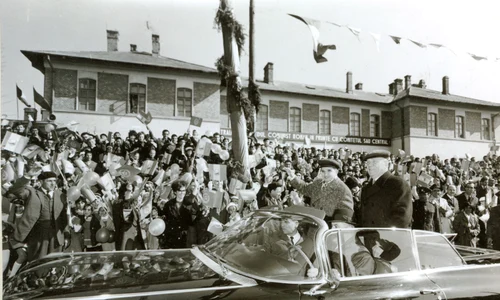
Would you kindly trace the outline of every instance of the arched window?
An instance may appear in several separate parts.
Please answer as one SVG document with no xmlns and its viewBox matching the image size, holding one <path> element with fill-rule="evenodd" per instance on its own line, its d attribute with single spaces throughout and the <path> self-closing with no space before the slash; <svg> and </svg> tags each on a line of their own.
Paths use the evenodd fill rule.
<svg viewBox="0 0 500 300">
<path fill-rule="evenodd" d="M 187 117 L 191 117 L 192 115 L 192 90 L 187 88 L 178 88 L 177 91 L 177 116 Z"/>
<path fill-rule="evenodd" d="M 260 105 L 259 107 L 259 111 L 257 115 L 257 119 L 256 122 L 257 122 L 256 126 L 256 130 L 261 131 L 267 131 L 268 129 L 268 106 L 266 105 Z"/>
<path fill-rule="evenodd" d="M 319 133 L 322 134 L 331 134 L 331 115 L 330 111 L 326 110 L 322 110 L 320 111 L 320 115 L 319 122 L 320 120 L 319 127 Z"/>
<path fill-rule="evenodd" d="M 428 116 L 427 136 L 437 136 L 437 115 L 434 113 L 429 113 Z"/>
<path fill-rule="evenodd" d="M 130 93 L 129 97 L 130 101 L 130 113 L 139 113 L 140 111 L 145 112 L 146 112 L 146 86 L 143 84 L 135 83 L 131 83 L 130 86 Z"/>
<path fill-rule="evenodd" d="M 350 116 L 350 130 L 349 135 L 352 136 L 360 136 L 360 114 L 358 113 L 351 113 Z"/>
<path fill-rule="evenodd" d="M 378 115 L 371 115 L 370 118 L 370 136 L 372 137 L 376 137 L 376 138 L 380 137 L 380 116 Z"/>
<path fill-rule="evenodd" d="M 292 132 L 301 132 L 301 110 L 300 108 L 292 107 L 290 108 L 289 127 L 289 131 Z"/>
<path fill-rule="evenodd" d="M 78 95 L 79 101 L 78 110 L 83 110 L 96 111 L 96 80 L 87 78 L 83 78 L 79 80 L 79 90 Z"/>
<path fill-rule="evenodd" d="M 458 138 L 465 138 L 464 129 L 464 117 L 462 116 L 456 116 L 455 121 L 455 137 Z"/>
</svg>

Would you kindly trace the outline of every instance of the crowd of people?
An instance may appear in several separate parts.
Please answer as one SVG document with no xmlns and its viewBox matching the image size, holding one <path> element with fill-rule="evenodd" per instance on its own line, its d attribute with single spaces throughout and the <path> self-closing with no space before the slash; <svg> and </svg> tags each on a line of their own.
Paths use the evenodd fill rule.
<svg viewBox="0 0 500 300">
<path fill-rule="evenodd" d="M 248 138 L 250 170 L 232 159 L 230 141 L 217 133 L 201 135 L 195 130 L 178 136 L 164 129 L 161 137 L 155 137 L 146 125 L 145 132 L 130 131 L 126 137 L 118 133 L 80 133 L 64 128 L 56 129 L 53 125 L 37 126 L 31 123 L 27 126 L 21 123 L 1 127 L 4 145 L 25 139 L 26 147 L 4 147 L 2 151 L 2 207 L 4 231 L 3 250 L 10 254 L 4 258 L 4 272 L 12 277 L 23 264 L 56 252 L 108 251 L 119 250 L 183 248 L 207 242 L 215 235 L 258 208 L 279 209 L 296 205 L 310 206 L 324 211 L 328 226 L 401 227 L 456 234 L 454 242 L 461 245 L 500 248 L 500 211 L 497 205 L 500 187 L 500 158 L 491 152 L 479 160 L 468 156 L 442 159 L 438 156 L 414 157 L 403 152 L 392 154 L 386 151 L 374 151 L 370 153 L 352 152 L 348 148 L 324 149 L 283 144 L 266 138 L 261 142 L 254 138 Z"/>
</svg>

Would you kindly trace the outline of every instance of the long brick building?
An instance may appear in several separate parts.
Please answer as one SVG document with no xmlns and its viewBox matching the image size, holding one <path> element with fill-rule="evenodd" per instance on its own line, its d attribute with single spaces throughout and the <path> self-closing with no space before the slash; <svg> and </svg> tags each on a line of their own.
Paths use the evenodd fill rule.
<svg viewBox="0 0 500 300">
<path fill-rule="evenodd" d="M 259 81 L 263 102 L 257 117 L 256 136 L 261 140 L 266 137 L 285 143 L 303 144 L 310 139 L 312 146 L 332 148 L 348 147 L 357 151 L 368 151 L 381 148 L 396 152 L 398 148 L 418 156 L 436 153 L 446 157 L 454 155 L 462 156 L 466 153 L 479 157 L 486 154 L 494 144 L 494 138 L 500 134 L 500 104 L 492 102 L 458 96 L 450 93 L 450 79 L 444 76 L 441 91 L 428 90 L 423 79 L 414 85 L 409 75 L 391 82 L 387 93 L 364 92 L 362 83 L 354 83 L 354 75 L 348 72 L 346 76 L 345 88 L 339 89 L 328 87 L 276 81 L 273 75 L 274 64 L 268 63 L 264 69 L 264 79 Z M 219 89 L 219 77 L 215 69 L 160 56 L 159 35 L 152 35 L 152 53 L 139 52 L 134 44 L 127 52 L 117 51 L 118 31 L 108 31 L 108 51 L 91 52 L 35 51 L 21 51 L 45 76 L 44 95 L 61 125 L 75 120 L 80 123 L 79 131 L 94 131 L 98 132 L 119 131 L 124 135 L 131 129 L 145 130 L 144 126 L 135 118 L 138 110 L 150 111 L 154 118 L 150 126 L 154 133 L 160 135 L 162 129 L 167 128 L 173 133 L 184 133 L 189 127 L 190 116 L 203 117 L 202 133 L 208 131 L 217 132 L 230 137 L 229 121 L 225 91 Z"/>
</svg>

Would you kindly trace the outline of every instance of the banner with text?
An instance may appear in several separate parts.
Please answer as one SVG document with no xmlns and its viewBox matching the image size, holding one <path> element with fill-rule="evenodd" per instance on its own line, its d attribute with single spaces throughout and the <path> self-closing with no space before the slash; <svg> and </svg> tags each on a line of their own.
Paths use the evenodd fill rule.
<svg viewBox="0 0 500 300">
<path fill-rule="evenodd" d="M 277 140 L 284 143 L 288 141 L 299 142 L 304 142 L 305 139 L 310 139 L 311 143 L 320 143 L 343 144 L 364 145 L 387 146 L 391 146 L 391 139 L 368 137 L 339 136 L 315 134 L 282 132 L 274 131 L 255 131 L 255 137 L 259 139 L 268 138 L 272 140 L 276 139 Z M 221 127 L 220 134 L 227 137 L 231 137 L 232 132 L 231 129 Z"/>
</svg>

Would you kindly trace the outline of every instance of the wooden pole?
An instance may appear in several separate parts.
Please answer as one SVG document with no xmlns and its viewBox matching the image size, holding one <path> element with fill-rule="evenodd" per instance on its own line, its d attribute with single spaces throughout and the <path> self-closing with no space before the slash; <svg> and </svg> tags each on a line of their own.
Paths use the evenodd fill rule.
<svg viewBox="0 0 500 300">
<path fill-rule="evenodd" d="M 250 0 L 249 17 L 249 82 L 254 82 L 254 72 L 255 68 L 254 53 L 255 55 L 254 32 L 255 28 L 254 27 L 254 0 Z"/>
<path fill-rule="evenodd" d="M 247 130 L 246 119 L 242 108 L 237 105 L 235 98 L 237 92 L 231 82 L 233 80 L 229 80 L 227 86 L 227 93 L 228 111 L 230 115 L 231 128 L 232 132 L 232 149 L 235 160 L 240 162 L 246 169 L 249 165 L 248 161 Z M 233 75 L 236 76 L 235 80 L 241 82 L 240 75 L 240 65 L 238 47 L 234 38 L 233 29 L 226 24 L 222 24 L 222 29 L 224 52 L 224 64 L 233 71 Z M 232 9 L 228 0 L 220 0 L 220 6 L 221 10 Z"/>
</svg>

